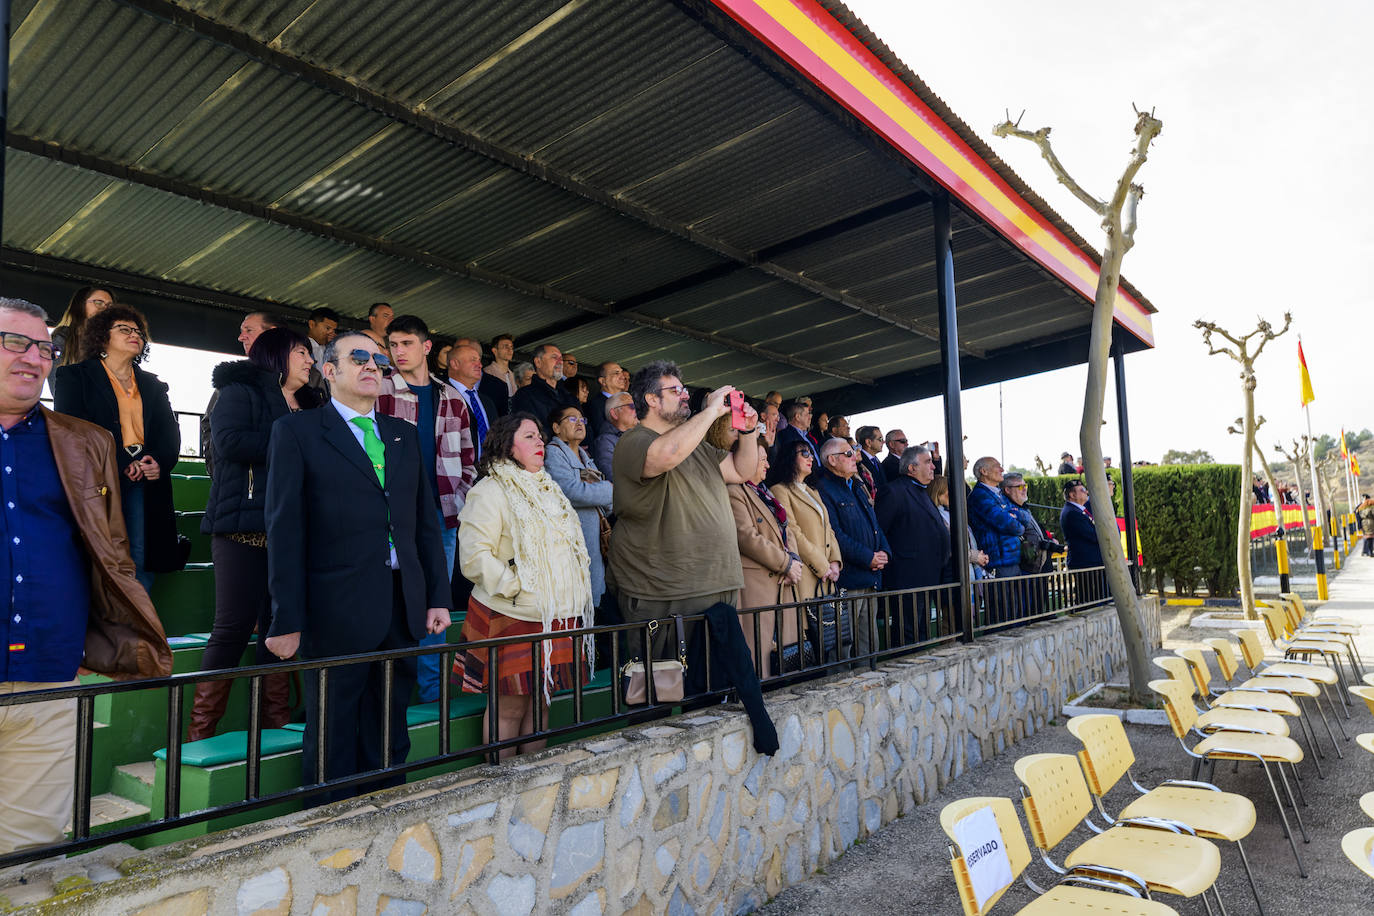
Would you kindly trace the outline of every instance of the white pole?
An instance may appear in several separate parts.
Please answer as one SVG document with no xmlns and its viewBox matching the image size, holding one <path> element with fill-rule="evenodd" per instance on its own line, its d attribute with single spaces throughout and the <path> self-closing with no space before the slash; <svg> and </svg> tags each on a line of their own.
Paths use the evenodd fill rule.
<svg viewBox="0 0 1374 916">
<path fill-rule="evenodd" d="M 1313 485 L 1313 498 L 1316 511 L 1318 527 L 1324 529 L 1325 522 L 1324 507 L 1317 469 L 1315 454 L 1316 441 L 1312 434 L 1312 428 L 1310 414 L 1310 406 L 1304 406 L 1304 412 L 1306 419 L 1309 443 L 1309 468 Z M 1323 541 L 1327 540 L 1324 536 Z"/>
</svg>

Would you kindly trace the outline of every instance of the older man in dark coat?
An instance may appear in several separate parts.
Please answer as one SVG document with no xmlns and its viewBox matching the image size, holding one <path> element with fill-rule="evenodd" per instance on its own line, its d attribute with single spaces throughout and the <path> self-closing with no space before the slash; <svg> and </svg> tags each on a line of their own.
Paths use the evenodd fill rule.
<svg viewBox="0 0 1374 916">
<path fill-rule="evenodd" d="M 927 490 L 935 475 L 932 454 L 923 446 L 911 446 L 901 455 L 898 478 L 879 492 L 875 513 L 891 547 L 891 560 L 884 574 L 884 588 L 889 589 L 906 589 L 933 586 L 949 581 L 951 549 L 949 531 Z M 908 596 L 903 599 L 903 641 L 928 639 L 930 616 L 928 597 L 922 594 L 917 601 Z"/>
</svg>

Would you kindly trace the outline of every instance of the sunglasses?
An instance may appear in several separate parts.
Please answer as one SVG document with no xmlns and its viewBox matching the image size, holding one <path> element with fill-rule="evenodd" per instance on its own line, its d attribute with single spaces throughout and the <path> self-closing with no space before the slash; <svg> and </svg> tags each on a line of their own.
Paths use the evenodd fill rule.
<svg viewBox="0 0 1374 916">
<path fill-rule="evenodd" d="M 370 359 L 380 371 L 387 369 L 391 366 L 391 360 L 385 355 L 381 353 L 374 353 L 362 348 L 355 348 L 346 354 L 355 366 L 366 366 Z"/>
</svg>

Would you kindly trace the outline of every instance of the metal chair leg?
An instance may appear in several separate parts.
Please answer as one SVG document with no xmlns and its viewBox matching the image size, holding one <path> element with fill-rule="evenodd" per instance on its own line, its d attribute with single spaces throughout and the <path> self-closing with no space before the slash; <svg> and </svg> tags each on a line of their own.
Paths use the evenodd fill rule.
<svg viewBox="0 0 1374 916">
<path fill-rule="evenodd" d="M 1284 832 L 1289 841 L 1300 871 L 1300 875 L 1305 878 L 1308 876 L 1295 840 L 1295 836 L 1290 828 L 1284 806 L 1279 794 L 1277 785 L 1268 769 L 1268 765 L 1261 761 L 1261 766 L 1271 787 L 1271 791 L 1277 806 Z"/>
<path fill-rule="evenodd" d="M 1264 916 L 1264 912 L 1262 903 L 1255 879 L 1242 844 L 1240 840 L 1236 840 L 1236 844 L 1239 854 L 1256 902 L 1259 916 Z"/>
</svg>

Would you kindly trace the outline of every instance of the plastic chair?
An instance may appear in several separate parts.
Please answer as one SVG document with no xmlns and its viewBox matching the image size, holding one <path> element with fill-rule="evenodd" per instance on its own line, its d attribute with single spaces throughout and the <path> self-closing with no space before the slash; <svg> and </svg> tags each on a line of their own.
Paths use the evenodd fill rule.
<svg viewBox="0 0 1374 916">
<path fill-rule="evenodd" d="M 1361 633 L 1362 627 L 1358 621 L 1342 618 L 1329 617 L 1319 618 L 1307 610 L 1300 597 L 1295 593 L 1286 593 L 1280 596 L 1279 605 L 1285 614 L 1290 632 L 1299 636 L 1322 638 L 1343 642 L 1355 668 L 1362 675 L 1364 666 L 1355 638 Z"/>
<path fill-rule="evenodd" d="M 1002 797 L 975 797 L 958 800 L 945 806 L 940 815 L 941 825 L 950 841 L 951 866 L 965 916 L 982 916 L 992 909 L 1031 861 L 1031 855 L 1012 801 Z M 1100 869 L 1092 874 L 1068 875 L 1062 883 L 1044 892 L 1027 879 L 1026 884 L 1040 894 L 1040 898 L 1018 911 L 1026 916 L 1054 916 L 1058 914 L 1121 914 L 1125 916 L 1166 916 L 1177 912 L 1159 902 L 1141 898 L 1143 882 L 1131 879 L 1118 880 L 1102 877 Z M 999 831 L 999 838 L 1011 865 L 1012 881 L 998 890 L 979 909 L 963 851 L 956 840 L 955 825 L 965 817 L 983 807 L 992 807 Z M 1108 888 L 1125 892 L 1121 894 L 1108 893 Z"/>
<path fill-rule="evenodd" d="M 1197 717 L 1188 687 L 1173 679 L 1149 681 L 1149 686 L 1163 698 L 1171 728 L 1185 753 L 1199 762 L 1206 761 L 1209 765 L 1209 777 L 1216 761 L 1253 761 L 1259 763 L 1269 783 L 1281 820 L 1284 832 L 1289 840 L 1303 878 L 1307 875 L 1275 781 L 1269 767 L 1270 762 L 1275 765 L 1305 842 L 1310 842 L 1291 788 L 1282 767 L 1287 762 L 1297 780 L 1295 765 L 1303 759 L 1302 748 L 1290 738 L 1249 732 L 1221 731 L 1206 736 L 1190 749 L 1184 739 L 1191 732 L 1195 732 Z"/>
<path fill-rule="evenodd" d="M 1371 858 L 1374 854 L 1374 827 L 1358 828 L 1346 834 L 1342 839 L 1342 850 L 1350 861 L 1361 871 L 1369 877 L 1374 878 L 1374 862 Z"/>
<path fill-rule="evenodd" d="M 1300 711 L 1292 698 L 1276 694 L 1268 697 L 1246 697 L 1242 700 L 1233 700 L 1234 705 L 1211 705 L 1217 701 L 1204 697 L 1204 702 L 1210 705 L 1204 710 L 1194 709 L 1198 717 L 1196 730 L 1208 734 L 1219 730 L 1248 731 L 1289 736 L 1287 717 L 1300 717 Z M 1197 677 L 1191 665 L 1183 658 L 1176 656 L 1161 656 L 1153 659 L 1154 664 L 1164 670 L 1188 690 L 1190 699 L 1197 694 Z"/>
<path fill-rule="evenodd" d="M 1363 813 L 1374 820 L 1374 790 L 1363 795 L 1359 801 L 1359 805 Z"/>
<path fill-rule="evenodd" d="M 1316 679 L 1329 673 L 1333 683 L 1336 679 L 1333 671 L 1325 666 L 1305 663 L 1287 663 L 1300 669 L 1308 665 L 1302 673 L 1278 667 L 1266 668 L 1262 671 L 1252 671 L 1252 676 L 1237 683 L 1239 669 L 1235 645 L 1223 638 L 1205 640 L 1217 660 L 1223 682 L 1227 684 L 1229 690 L 1240 691 L 1260 690 L 1290 695 L 1296 700 L 1306 717 L 1308 712 L 1301 702 L 1304 697 L 1312 700 L 1336 749 L 1338 757 L 1343 757 L 1343 753 L 1336 739 L 1322 703 L 1323 696 L 1329 701 L 1329 696 L 1324 686 Z M 1178 649 L 1175 653 L 1188 659 L 1198 672 L 1203 672 L 1210 679 L 1210 667 L 1206 665 L 1204 651 L 1196 649 Z M 1345 740 L 1350 740 L 1338 718 L 1337 723 Z"/>
<path fill-rule="evenodd" d="M 1358 745 L 1372 754 L 1374 754 L 1374 733 L 1366 733 L 1356 736 L 1355 740 Z"/>
<path fill-rule="evenodd" d="M 1291 675 L 1309 678 L 1320 685 L 1329 705 L 1334 706 L 1329 688 L 1340 683 L 1339 674 L 1329 666 L 1306 660 L 1287 660 L 1280 662 L 1266 662 L 1259 633 L 1251 629 L 1238 629 L 1229 631 L 1238 641 L 1242 660 L 1253 675 L 1287 676 Z M 1223 675 L 1229 682 L 1235 675 L 1227 673 L 1227 660 L 1234 667 L 1234 646 L 1224 639 L 1214 638 L 1204 641 L 1215 651 L 1222 666 Z M 1340 693 L 1345 718 L 1350 719 L 1349 699 Z"/>
<path fill-rule="evenodd" d="M 1320 697 L 1320 689 L 1310 680 L 1279 678 L 1252 678 L 1235 687 L 1213 692 L 1210 687 L 1212 676 L 1211 669 L 1202 650 L 1194 648 L 1176 649 L 1176 654 L 1187 661 L 1194 676 L 1199 692 L 1208 703 L 1221 706 L 1244 705 L 1253 702 L 1267 704 L 1280 697 L 1288 697 L 1300 715 L 1299 720 L 1315 762 L 1323 755 L 1315 737 L 1315 730 L 1307 710 L 1301 703 L 1303 697 Z M 1331 738 L 1339 756 L 1340 749 L 1332 733 Z M 1327 729 L 1330 734 L 1330 727 L 1328 722 Z"/>
<path fill-rule="evenodd" d="M 1123 871 L 1140 877 L 1151 891 L 1191 898 L 1202 895 L 1208 912 L 1214 912 L 1205 892 L 1213 888 L 1220 869 L 1220 857 L 1216 846 L 1185 825 L 1156 819 L 1140 819 L 1113 827 L 1083 842 L 1067 855 L 1061 867 L 1049 855 L 1091 813 L 1092 805 L 1088 788 L 1076 758 L 1066 754 L 1035 754 L 1018 759 L 1013 768 L 1022 785 L 1022 799 L 1033 840 L 1046 866 L 1061 875 L 1074 868 L 1106 867 L 1111 878 Z M 1224 914 L 1225 906 L 1218 894 L 1217 899 Z"/>
<path fill-rule="evenodd" d="M 1263 907 L 1253 873 L 1241 841 L 1252 832 L 1256 822 L 1254 803 L 1243 795 L 1224 792 L 1213 784 L 1189 780 L 1167 780 L 1155 789 L 1147 789 L 1136 780 L 1130 769 L 1136 758 L 1121 720 L 1112 714 L 1093 714 L 1074 717 L 1068 721 L 1067 728 L 1083 745 L 1078 757 L 1099 813 L 1110 827 L 1117 821 L 1104 808 L 1103 798 L 1124 776 L 1141 796 L 1129 802 L 1119 815 L 1120 819 L 1155 818 L 1186 824 L 1203 838 L 1235 842 L 1259 910 L 1263 915 Z"/>
<path fill-rule="evenodd" d="M 1283 610 L 1258 600 L 1256 606 L 1264 622 L 1266 632 L 1274 646 L 1287 657 L 1294 655 L 1305 658 L 1315 655 L 1323 656 L 1331 666 L 1340 673 L 1342 682 L 1348 682 L 1349 678 L 1342 671 L 1346 659 L 1350 662 L 1352 672 L 1356 670 L 1354 658 L 1346 642 L 1325 638 L 1320 633 L 1309 636 L 1291 636 L 1286 615 Z"/>
</svg>

